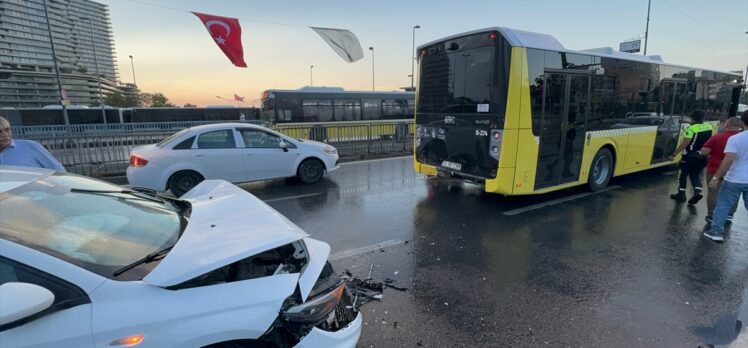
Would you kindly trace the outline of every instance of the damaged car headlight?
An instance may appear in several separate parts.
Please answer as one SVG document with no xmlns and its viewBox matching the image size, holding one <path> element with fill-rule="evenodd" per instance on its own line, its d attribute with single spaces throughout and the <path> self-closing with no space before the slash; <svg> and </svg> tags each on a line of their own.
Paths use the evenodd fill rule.
<svg viewBox="0 0 748 348">
<path fill-rule="evenodd" d="M 328 293 L 309 300 L 306 302 L 289 308 L 281 314 L 282 318 L 286 321 L 303 324 L 316 324 L 326 319 L 339 303 L 346 287 L 345 283 L 340 283 L 335 289 Z"/>
</svg>

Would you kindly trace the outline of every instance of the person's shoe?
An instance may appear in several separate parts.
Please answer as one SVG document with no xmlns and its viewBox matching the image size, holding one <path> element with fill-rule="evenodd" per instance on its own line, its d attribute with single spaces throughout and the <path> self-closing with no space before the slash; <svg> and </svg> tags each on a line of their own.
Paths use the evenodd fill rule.
<svg viewBox="0 0 748 348">
<path fill-rule="evenodd" d="M 732 222 L 734 217 L 733 215 L 728 215 L 726 219 L 727 222 Z"/>
<path fill-rule="evenodd" d="M 699 193 L 697 193 L 689 199 L 687 203 L 690 205 L 694 205 L 698 203 L 703 197 L 704 196 Z"/>
<path fill-rule="evenodd" d="M 707 215 L 705 218 L 705 221 L 709 223 L 711 223 L 713 219 L 712 216 Z"/>
<path fill-rule="evenodd" d="M 704 236 L 709 239 L 716 242 L 720 242 L 720 243 L 724 241 L 724 238 L 721 236 L 714 234 L 711 233 L 711 231 L 706 231 L 708 232 L 704 232 L 703 235 Z"/>
<path fill-rule="evenodd" d="M 682 202 L 688 200 L 684 191 L 679 191 L 678 193 L 672 194 L 671 193 L 670 198 L 674 199 L 674 200 Z"/>
</svg>

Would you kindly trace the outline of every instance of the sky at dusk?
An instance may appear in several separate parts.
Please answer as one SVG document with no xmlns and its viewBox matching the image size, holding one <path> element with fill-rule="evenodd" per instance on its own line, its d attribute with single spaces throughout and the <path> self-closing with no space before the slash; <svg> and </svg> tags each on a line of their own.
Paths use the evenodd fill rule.
<svg viewBox="0 0 748 348">
<path fill-rule="evenodd" d="M 486 27 L 502 26 L 554 35 L 567 49 L 583 49 L 607 46 L 617 48 L 620 42 L 643 35 L 646 23 L 647 0 L 571 0 L 567 1 L 545 0 L 486 1 L 480 0 L 445 1 L 439 0 L 319 1 L 188 0 L 98 0 L 109 5 L 121 82 L 133 82 L 129 55 L 133 55 L 138 86 L 145 92 L 163 92 L 174 104 L 223 105 L 232 103 L 215 97 L 232 98 L 234 93 L 246 97 L 245 107 L 260 98 L 261 91 L 272 88 L 293 89 L 310 84 L 310 65 L 314 65 L 314 86 L 338 86 L 350 90 L 372 90 L 372 54 L 367 47 L 374 46 L 375 86 L 377 90 L 394 90 L 410 85 L 413 25 L 420 25 L 415 37 L 416 46 L 442 37 Z M 748 0 L 652 0 L 648 54 L 659 54 L 667 62 L 724 70 L 744 70 L 748 60 Z M 235 68 L 217 47 L 200 21 L 188 11 L 239 18 L 247 68 Z M 364 50 L 364 58 L 354 63 L 345 63 L 309 26 L 349 29 L 358 37 Z"/>
</svg>

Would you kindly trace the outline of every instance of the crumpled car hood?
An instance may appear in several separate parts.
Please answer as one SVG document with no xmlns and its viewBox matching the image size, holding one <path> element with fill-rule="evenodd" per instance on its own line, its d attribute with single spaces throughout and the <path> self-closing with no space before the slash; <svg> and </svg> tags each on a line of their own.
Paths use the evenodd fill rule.
<svg viewBox="0 0 748 348">
<path fill-rule="evenodd" d="M 208 272 L 261 252 L 299 240 L 308 236 L 305 232 L 259 199 L 234 185 L 222 180 L 206 180 L 180 198 L 192 204 L 192 213 L 185 231 L 175 246 L 159 264 L 142 280 L 155 286 L 164 287 L 176 285 Z"/>
</svg>

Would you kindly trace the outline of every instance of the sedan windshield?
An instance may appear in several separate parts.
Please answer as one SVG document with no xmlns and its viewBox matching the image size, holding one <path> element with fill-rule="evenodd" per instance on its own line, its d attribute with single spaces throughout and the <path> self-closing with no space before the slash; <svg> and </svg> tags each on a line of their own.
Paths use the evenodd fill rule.
<svg viewBox="0 0 748 348">
<path fill-rule="evenodd" d="M 112 278 L 115 271 L 154 252 L 175 244 L 187 223 L 181 212 L 180 207 L 169 202 L 129 193 L 114 185 L 74 175 L 59 173 L 0 194 L 0 237 L 51 255 L 108 278 Z M 115 278 L 119 280 L 141 280 L 158 262 L 141 265 Z M 99 190 L 107 194 L 95 193 L 90 190 Z"/>
</svg>

